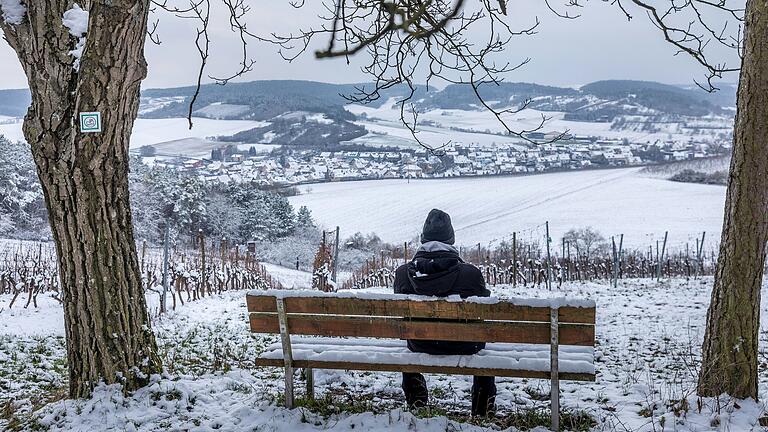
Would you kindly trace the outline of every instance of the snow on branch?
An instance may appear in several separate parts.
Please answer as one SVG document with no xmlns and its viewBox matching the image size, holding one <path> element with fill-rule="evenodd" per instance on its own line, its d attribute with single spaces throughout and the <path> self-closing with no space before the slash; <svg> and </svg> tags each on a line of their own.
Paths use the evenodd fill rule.
<svg viewBox="0 0 768 432">
<path fill-rule="evenodd" d="M 69 30 L 70 35 L 79 39 L 74 50 L 69 51 L 69 54 L 73 56 L 75 60 L 73 67 L 76 71 L 79 70 L 80 64 L 80 60 L 82 56 L 86 41 L 86 34 L 88 29 L 89 17 L 89 12 L 82 9 L 76 2 L 70 9 L 64 12 L 62 21 L 64 26 Z"/>
<path fill-rule="evenodd" d="M 21 24 L 26 13 L 26 8 L 20 0 L 0 0 L 0 11 L 2 12 L 2 16 L 6 24 L 11 25 L 17 25 Z"/>
</svg>

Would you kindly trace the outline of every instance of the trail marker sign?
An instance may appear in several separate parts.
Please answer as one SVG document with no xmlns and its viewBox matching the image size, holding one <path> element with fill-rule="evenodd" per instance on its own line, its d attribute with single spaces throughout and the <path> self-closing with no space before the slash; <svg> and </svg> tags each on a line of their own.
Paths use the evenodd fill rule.
<svg viewBox="0 0 768 432">
<path fill-rule="evenodd" d="M 80 129 L 81 133 L 97 133 L 102 132 L 101 113 L 99 112 L 81 112 L 79 115 L 80 125 Z"/>
</svg>

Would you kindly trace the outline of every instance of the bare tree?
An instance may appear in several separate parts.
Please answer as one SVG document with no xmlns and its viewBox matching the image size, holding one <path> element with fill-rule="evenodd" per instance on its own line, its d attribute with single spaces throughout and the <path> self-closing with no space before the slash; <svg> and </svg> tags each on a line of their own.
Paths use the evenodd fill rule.
<svg viewBox="0 0 768 432">
<path fill-rule="evenodd" d="M 144 296 L 129 206 L 128 173 L 128 150 L 132 128 L 138 111 L 140 86 L 148 71 L 144 53 L 146 35 L 157 44 L 157 22 L 149 29 L 150 2 L 143 0 L 84 0 L 79 7 L 70 0 L 2 0 L 0 4 L 0 26 L 7 41 L 16 53 L 27 77 L 32 99 L 23 127 L 24 135 L 31 148 L 44 194 L 58 258 L 66 332 L 70 397 L 87 397 L 98 382 L 121 383 L 127 392 L 149 383 L 149 375 L 160 372 L 161 366 Z M 207 32 L 211 3 L 207 0 L 191 0 L 186 8 L 172 7 L 163 2 L 154 5 L 184 17 L 197 17 L 202 23 L 196 40 L 204 67 L 207 54 Z M 228 12 L 231 30 L 241 36 L 245 54 L 240 67 L 232 76 L 212 78 L 222 83 L 247 72 L 253 64 L 248 61 L 242 18 L 248 9 L 242 0 L 220 0 Z M 101 133 L 83 133 L 78 126 L 78 115 L 83 112 L 100 112 L 103 125 Z"/>
<path fill-rule="evenodd" d="M 583 252 L 585 257 L 589 259 L 594 249 L 605 245 L 605 239 L 602 234 L 591 227 L 586 227 L 579 229 L 572 229 L 564 234 L 563 241 L 574 245 L 577 251 L 577 255 Z"/>
<path fill-rule="evenodd" d="M 87 1 L 84 10 L 77 10 L 69 1 L 30 0 L 10 5 L 4 1 L 0 23 L 6 39 L 16 52 L 28 79 L 33 100 L 23 125 L 24 136 L 31 147 L 44 193 L 57 252 L 66 330 L 70 397 L 88 396 L 98 382 L 121 383 L 129 390 L 143 386 L 152 374 L 160 371 L 160 363 L 147 311 L 133 234 L 128 198 L 128 142 L 138 108 L 140 83 L 147 73 L 143 54 L 149 4 L 139 0 Z M 78 112 L 101 112 L 104 130 L 98 134 L 85 134 L 78 129 Z M 66 12 L 70 22 L 61 23 Z"/>
<path fill-rule="evenodd" d="M 758 399 L 758 338 L 760 322 L 761 289 L 766 256 L 766 243 L 768 239 L 768 175 L 768 145 L 764 142 L 768 132 L 768 104 L 764 103 L 768 95 L 768 3 L 748 0 L 744 30 L 743 58 L 738 91 L 733 151 L 727 190 L 724 222 L 712 296 L 707 316 L 707 322 L 698 387 L 699 394 L 712 397 L 726 392 L 734 397 Z"/>
</svg>

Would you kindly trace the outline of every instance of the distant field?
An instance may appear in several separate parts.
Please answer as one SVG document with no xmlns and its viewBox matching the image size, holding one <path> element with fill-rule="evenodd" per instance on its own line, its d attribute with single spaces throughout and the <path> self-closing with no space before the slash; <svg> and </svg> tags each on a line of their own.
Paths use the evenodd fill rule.
<svg viewBox="0 0 768 432">
<path fill-rule="evenodd" d="M 591 135 L 612 139 L 628 139 L 633 142 L 642 143 L 673 139 L 685 142 L 693 136 L 704 141 L 713 140 L 711 133 L 703 128 L 698 136 L 683 128 L 681 123 L 658 124 L 659 132 L 634 131 L 626 129 L 614 130 L 611 123 L 580 122 L 564 120 L 565 113 L 559 112 L 544 112 L 532 109 L 526 109 L 519 112 L 502 116 L 508 126 L 515 130 L 535 130 L 540 126 L 543 115 L 548 119 L 540 129 L 544 132 L 568 132 L 578 135 Z M 489 146 L 495 144 L 503 144 L 520 141 L 505 134 L 504 126 L 489 112 L 481 110 L 472 111 L 441 109 L 436 109 L 419 114 L 419 122 L 429 122 L 431 125 L 419 125 L 419 139 L 430 146 L 437 146 L 448 142 Z M 390 101 L 378 108 L 356 105 L 349 105 L 345 108 L 358 115 L 366 114 L 367 119 L 362 118 L 355 123 L 365 126 L 368 130 L 388 134 L 384 136 L 371 134 L 354 141 L 374 145 L 389 145 L 411 146 L 418 145 L 401 122 L 399 109 Z M 483 132 L 459 132 L 449 129 L 452 127 Z M 497 135 L 482 133 L 486 131 Z"/>
<path fill-rule="evenodd" d="M 170 119 L 137 119 L 134 128 L 130 148 L 135 149 L 147 145 L 158 145 L 164 143 L 170 143 L 163 146 L 163 151 L 186 154 L 184 139 L 197 139 L 185 143 L 190 145 L 192 154 L 200 156 L 201 152 L 210 151 L 211 145 L 204 142 L 205 138 L 222 135 L 232 135 L 238 132 L 262 126 L 263 122 L 239 120 L 218 120 L 199 118 L 193 118 L 194 127 L 190 131 L 186 118 L 174 118 Z M 12 140 L 23 140 L 22 122 L 7 124 L 0 124 L 0 134 Z"/>
<path fill-rule="evenodd" d="M 295 207 L 307 205 L 318 221 L 328 227 L 339 225 L 345 237 L 359 231 L 365 233 L 375 232 L 386 241 L 399 242 L 415 238 L 419 232 L 425 216 L 431 208 L 440 208 L 451 214 L 456 230 L 457 242 L 466 245 L 489 242 L 519 231 L 521 238 L 544 238 L 544 221 L 550 222 L 554 247 L 559 247 L 559 240 L 565 231 L 573 227 L 593 226 L 607 236 L 625 233 L 625 246 L 646 248 L 664 235 L 664 230 L 669 230 L 671 248 L 684 248 L 686 242 L 692 242 L 705 230 L 709 241 L 717 240 L 721 229 L 725 190 L 722 186 L 678 183 L 641 175 L 638 168 L 584 171 L 512 177 L 465 178 L 438 180 L 389 180 L 320 184 L 302 187 L 303 194 L 289 199 Z"/>
<path fill-rule="evenodd" d="M 193 118 L 194 127 L 190 130 L 186 118 L 174 118 L 172 119 L 137 119 L 132 135 L 130 147 L 134 149 L 147 145 L 152 145 L 192 138 L 204 138 L 222 135 L 232 135 L 238 132 L 262 126 L 263 122 L 239 120 L 218 120 L 199 118 Z M 199 141 L 192 151 L 199 153 Z M 174 151 L 179 152 L 183 151 L 183 147 L 176 146 Z"/>
<path fill-rule="evenodd" d="M 22 121 L 17 121 L 12 123 L 0 123 L 0 135 L 4 136 L 8 139 L 12 141 L 21 141 L 25 139 L 22 132 Z M 10 118 L 5 117 L 4 120 L 8 120 Z"/>
</svg>

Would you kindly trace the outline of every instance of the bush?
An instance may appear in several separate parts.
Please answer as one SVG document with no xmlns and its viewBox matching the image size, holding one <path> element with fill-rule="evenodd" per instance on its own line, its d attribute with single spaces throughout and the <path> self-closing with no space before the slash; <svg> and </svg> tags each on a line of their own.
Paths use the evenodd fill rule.
<svg viewBox="0 0 768 432">
<path fill-rule="evenodd" d="M 697 171 L 690 169 L 685 169 L 669 178 L 671 181 L 682 182 L 706 184 L 725 185 L 727 184 L 728 174 L 724 171 L 716 171 L 712 173 L 708 173 Z"/>
</svg>

